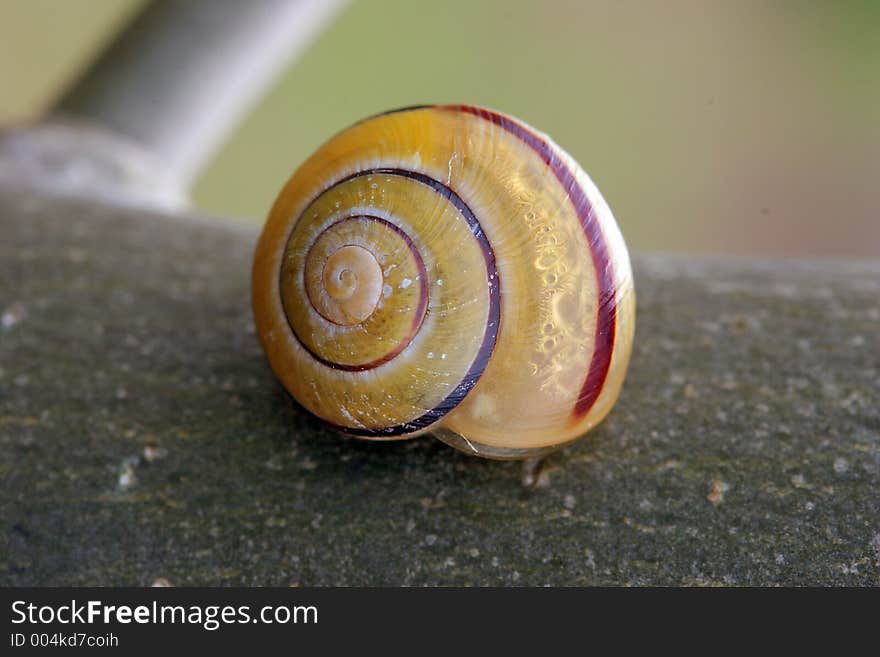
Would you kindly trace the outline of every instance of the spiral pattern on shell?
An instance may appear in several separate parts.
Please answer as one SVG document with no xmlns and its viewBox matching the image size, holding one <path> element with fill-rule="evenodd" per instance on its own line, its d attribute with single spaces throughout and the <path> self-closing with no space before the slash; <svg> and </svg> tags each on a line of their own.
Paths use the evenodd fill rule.
<svg viewBox="0 0 880 657">
<path fill-rule="evenodd" d="M 257 330 L 274 372 L 302 406 L 334 428 L 350 435 L 378 439 L 406 438 L 430 429 L 455 446 L 488 456 L 524 456 L 569 442 L 605 417 L 619 394 L 631 351 L 635 306 L 628 252 L 609 208 L 583 169 L 548 138 L 509 116 L 473 106 L 420 106 L 374 116 L 334 136 L 296 171 L 277 198 L 257 246 L 253 272 L 253 300 Z"/>
</svg>

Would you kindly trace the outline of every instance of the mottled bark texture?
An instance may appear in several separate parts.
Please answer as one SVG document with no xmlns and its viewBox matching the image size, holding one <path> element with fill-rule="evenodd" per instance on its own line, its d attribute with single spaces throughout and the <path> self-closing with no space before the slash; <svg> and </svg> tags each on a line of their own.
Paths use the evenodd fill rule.
<svg viewBox="0 0 880 657">
<path fill-rule="evenodd" d="M 468 458 L 430 437 L 382 445 L 344 439 L 324 429 L 294 404 L 271 374 L 255 336 L 249 306 L 249 267 L 256 231 L 209 220 L 181 219 L 6 189 L 0 200 L 0 584 L 147 585 L 162 577 L 177 585 L 488 584 L 879 584 L 880 565 L 880 264 L 860 262 L 742 261 L 656 256 L 635 258 L 639 316 L 632 366 L 620 401 L 606 422 L 588 438 L 551 457 L 540 471 L 524 477 L 521 465 Z"/>
</svg>

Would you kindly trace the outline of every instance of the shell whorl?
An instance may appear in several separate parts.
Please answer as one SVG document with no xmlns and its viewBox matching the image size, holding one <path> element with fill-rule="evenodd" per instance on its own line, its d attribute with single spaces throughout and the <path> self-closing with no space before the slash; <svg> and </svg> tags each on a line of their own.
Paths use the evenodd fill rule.
<svg viewBox="0 0 880 657">
<path fill-rule="evenodd" d="M 279 281 L 286 316 L 296 340 L 317 360 L 331 369 L 351 371 L 372 370 L 390 362 L 409 347 L 422 325 L 427 311 L 429 298 L 428 277 L 419 249 L 406 230 L 391 219 L 357 214 L 333 221 L 309 247 L 303 272 L 305 285 L 313 310 L 336 325 L 343 325 L 322 312 L 323 306 L 314 299 L 325 295 L 315 292 L 308 262 L 317 251 L 317 258 L 327 257 L 320 277 L 322 281 L 331 259 L 349 249 L 359 249 L 361 260 L 370 259 L 383 276 L 380 291 L 371 310 L 358 321 L 346 322 L 347 326 L 361 326 L 384 311 L 393 313 L 394 325 L 377 316 L 378 329 L 364 328 L 376 345 L 390 345 L 386 351 L 377 356 L 372 350 L 365 350 L 362 342 L 356 351 L 345 344 L 339 351 L 350 353 L 355 357 L 348 362 L 328 358 L 323 349 L 310 343 L 307 330 L 302 327 L 301 300 L 297 299 L 294 285 L 300 265 L 297 256 L 302 247 L 292 234 L 287 245 Z M 478 351 L 449 393 L 434 406 L 413 418 L 397 424 L 376 427 L 333 425 L 338 429 L 350 434 L 367 437 L 400 436 L 419 431 L 435 423 L 459 404 L 482 375 L 494 347 L 499 323 L 500 305 L 497 273 L 493 252 L 474 214 L 457 194 L 440 182 L 420 173 L 403 169 L 377 168 L 365 170 L 341 179 L 322 192 L 318 199 L 349 183 L 363 180 L 376 190 L 379 181 L 390 182 L 397 178 L 410 180 L 451 205 L 466 223 L 461 235 L 469 234 L 478 247 L 485 266 L 485 287 L 488 292 L 488 310 Z M 378 228 L 388 234 L 384 240 L 370 234 L 371 245 L 362 238 L 364 234 Z M 447 361 L 448 353 L 427 351 L 427 360 Z M 340 234 L 342 240 L 325 251 L 321 244 L 333 241 L 327 237 Z M 413 266 L 400 268 L 401 261 L 389 262 L 390 258 L 400 254 Z M 299 219 L 297 225 L 304 230 L 308 220 Z M 364 292 L 364 286 L 359 286 L 352 297 Z M 364 333 L 358 330 L 354 338 L 363 338 Z M 443 287 L 443 279 L 437 279 L 437 288 Z M 333 337 L 344 340 L 338 331 Z M 371 289 L 365 295 L 373 297 Z"/>
<path fill-rule="evenodd" d="M 606 203 L 581 168 L 550 140 L 508 116 L 472 106 L 425 106 L 386 113 L 361 122 L 334 137 L 295 173 L 277 200 L 256 250 L 253 286 L 255 315 L 259 333 L 274 370 L 299 402 L 336 429 L 359 437 L 405 437 L 439 425 L 461 436 L 466 445 L 527 451 L 570 441 L 600 421 L 616 400 L 629 357 L 634 321 L 634 294 L 626 249 Z"/>
</svg>

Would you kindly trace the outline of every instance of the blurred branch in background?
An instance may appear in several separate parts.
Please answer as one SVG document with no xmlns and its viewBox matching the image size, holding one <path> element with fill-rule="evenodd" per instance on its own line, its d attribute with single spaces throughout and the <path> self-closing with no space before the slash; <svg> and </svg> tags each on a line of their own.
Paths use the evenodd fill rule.
<svg viewBox="0 0 880 657">
<path fill-rule="evenodd" d="M 346 0 L 154 0 L 122 31 L 88 71 L 64 94 L 45 122 L 29 129 L 6 135 L 0 143 L 0 178 L 26 173 L 29 180 L 38 178 L 66 189 L 88 186 L 102 177 L 121 181 L 140 201 L 175 206 L 187 193 L 191 182 L 246 113 L 251 109 L 279 74 L 345 4 Z M 58 166 L 64 151 L 86 159 Z M 146 186 L 157 190 L 155 200 L 146 196 Z"/>
<path fill-rule="evenodd" d="M 281 76 L 186 189 L 200 211 L 259 224 L 284 181 L 328 136 L 365 116 L 395 107 L 427 102 L 464 102 L 489 106 L 522 118 L 547 133 L 584 165 L 608 199 L 632 250 L 750 254 L 880 255 L 880 120 L 880 2 L 845 0 L 837 2 L 678 0 L 448 0 L 441 3 L 406 0 L 358 0 L 343 10 Z M 0 10 L 0 124 L 19 124 L 44 116 L 76 77 L 148 2 L 134 0 L 2 0 Z M 175 75 L 182 62 L 171 59 L 156 77 Z M 202 79 L 190 92 L 207 100 Z"/>
</svg>

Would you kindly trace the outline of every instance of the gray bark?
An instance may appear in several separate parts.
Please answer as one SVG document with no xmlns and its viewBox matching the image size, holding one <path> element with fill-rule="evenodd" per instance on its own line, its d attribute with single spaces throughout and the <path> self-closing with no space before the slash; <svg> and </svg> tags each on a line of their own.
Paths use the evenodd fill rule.
<svg viewBox="0 0 880 657">
<path fill-rule="evenodd" d="M 362 443 L 330 433 L 296 406 L 273 378 L 254 335 L 249 302 L 249 268 L 256 230 L 199 219 L 178 219 L 83 201 L 57 199 L 6 189 L 0 197 L 0 585 L 147 585 L 162 577 L 176 585 L 489 584 L 819 584 L 878 585 L 880 575 L 880 263 L 836 261 L 739 261 L 650 255 L 634 259 L 640 309 L 634 355 L 621 400 L 602 427 L 524 476 L 521 465 L 470 458 L 429 437 L 391 444 Z"/>
</svg>

